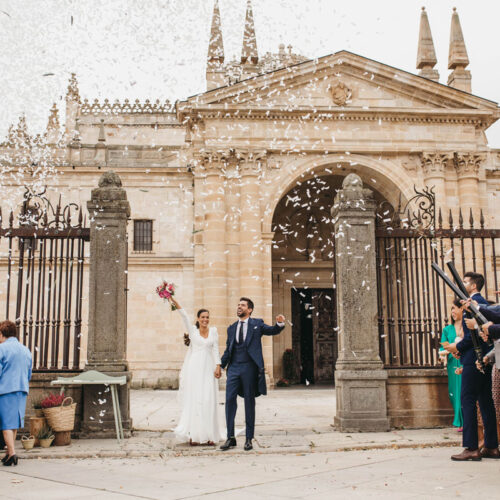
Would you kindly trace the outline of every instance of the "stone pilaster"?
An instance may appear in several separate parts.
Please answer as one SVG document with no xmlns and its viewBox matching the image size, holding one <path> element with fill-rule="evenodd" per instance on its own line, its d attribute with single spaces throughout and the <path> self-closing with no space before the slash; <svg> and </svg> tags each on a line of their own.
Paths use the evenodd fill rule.
<svg viewBox="0 0 500 500">
<path fill-rule="evenodd" d="M 239 153 L 241 159 L 240 168 L 241 181 L 240 194 L 240 290 L 242 295 L 250 296 L 258 309 L 257 316 L 262 317 L 264 313 L 262 273 L 263 258 L 261 249 L 262 243 L 260 203 L 260 183 L 259 176 L 261 172 L 263 158 L 254 153 Z"/>
<path fill-rule="evenodd" d="M 204 299 L 203 306 L 210 310 L 211 324 L 217 327 L 219 332 L 224 332 L 227 327 L 227 311 L 226 307 L 227 295 L 226 245 L 225 216 L 225 177 L 223 169 L 223 158 L 217 154 L 206 155 L 204 161 L 204 180 L 201 191 L 201 199 L 204 206 L 204 219 L 203 242 L 204 250 L 203 279 Z"/>
<path fill-rule="evenodd" d="M 447 207 L 446 186 L 446 170 L 447 164 L 453 160 L 453 153 L 427 152 L 423 152 L 421 156 L 421 163 L 424 176 L 424 182 L 429 187 L 434 187 L 434 190 L 437 206 L 443 208 Z"/>
<path fill-rule="evenodd" d="M 84 370 L 97 370 L 112 376 L 126 376 L 130 380 L 127 358 L 127 258 L 128 254 L 127 233 L 127 221 L 130 215 L 130 206 L 119 176 L 111 170 L 101 176 L 98 188 L 92 190 L 91 199 L 88 203 L 90 219 L 89 304 L 89 314 L 87 362 Z M 83 392 L 83 412 L 82 433 L 89 437 L 110 437 L 115 435 L 115 430 L 110 390 L 100 386 L 85 386 Z M 119 397 L 124 429 L 126 433 L 131 430 L 129 384 L 119 387 Z"/>
<path fill-rule="evenodd" d="M 479 186 L 479 174 L 481 165 L 485 158 L 485 155 L 480 153 L 455 153 L 454 163 L 457 175 L 457 183 L 460 209 L 465 213 L 472 209 L 474 216 L 479 216 L 479 212 L 481 205 Z"/>
<path fill-rule="evenodd" d="M 389 429 L 389 422 L 387 414 L 386 391 L 387 374 L 379 356 L 379 348 L 377 322 L 377 298 L 375 236 L 375 212 L 376 206 L 372 190 L 363 189 L 362 180 L 355 174 L 349 174 L 344 180 L 342 188 L 336 196 L 332 212 L 335 221 L 337 305 L 339 333 L 339 352 L 336 367 L 336 392 L 337 410 L 335 420 L 336 427 L 342 432 L 365 431 L 384 431 Z"/>
</svg>

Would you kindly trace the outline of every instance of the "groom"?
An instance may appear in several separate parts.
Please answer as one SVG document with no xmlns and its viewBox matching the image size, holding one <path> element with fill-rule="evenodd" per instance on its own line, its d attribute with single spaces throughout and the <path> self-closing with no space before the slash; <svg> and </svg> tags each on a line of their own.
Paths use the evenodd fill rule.
<svg viewBox="0 0 500 500">
<path fill-rule="evenodd" d="M 252 450 L 252 441 L 254 437 L 255 415 L 255 397 L 267 394 L 261 339 L 262 335 L 276 335 L 283 331 L 285 318 L 282 314 L 277 316 L 277 324 L 273 326 L 266 325 L 262 319 L 252 319 L 251 315 L 254 309 L 254 303 L 250 298 L 242 297 L 239 302 L 237 309 L 237 315 L 239 320 L 228 327 L 226 349 L 221 359 L 221 368 L 227 368 L 226 401 L 225 405 L 227 430 L 227 440 L 220 448 L 225 450 L 236 446 L 234 423 L 237 407 L 237 395 L 243 396 L 245 405 L 246 437 L 244 451 Z"/>
</svg>

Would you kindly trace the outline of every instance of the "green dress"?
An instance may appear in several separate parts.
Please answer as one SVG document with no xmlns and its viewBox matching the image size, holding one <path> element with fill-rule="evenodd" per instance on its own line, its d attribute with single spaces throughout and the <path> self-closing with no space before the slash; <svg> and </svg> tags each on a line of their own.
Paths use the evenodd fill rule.
<svg viewBox="0 0 500 500">
<path fill-rule="evenodd" d="M 455 369 L 463 366 L 461 362 L 455 358 L 451 354 L 447 354 L 447 365 L 448 381 L 449 397 L 454 410 L 454 415 L 453 426 L 459 427 L 463 427 L 463 419 L 461 405 L 461 375 L 455 374 Z M 457 336 L 455 328 L 453 324 L 446 326 L 443 330 L 441 340 L 441 342 L 445 342 L 454 343 Z M 440 349 L 440 351 L 444 351 L 444 349 Z"/>
</svg>

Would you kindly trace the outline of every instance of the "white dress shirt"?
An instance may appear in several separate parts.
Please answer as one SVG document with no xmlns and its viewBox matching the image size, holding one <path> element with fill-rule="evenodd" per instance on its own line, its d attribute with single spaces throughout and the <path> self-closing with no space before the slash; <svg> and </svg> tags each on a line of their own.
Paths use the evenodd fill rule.
<svg viewBox="0 0 500 500">
<path fill-rule="evenodd" d="M 240 339 L 239 338 L 239 331 L 241 326 L 243 326 L 243 340 L 241 341 L 245 342 L 246 340 L 247 333 L 248 327 L 248 320 L 249 318 L 244 319 L 246 320 L 239 320 L 237 327 L 236 336 L 236 340 Z M 243 323 L 243 325 L 240 324 Z"/>
</svg>

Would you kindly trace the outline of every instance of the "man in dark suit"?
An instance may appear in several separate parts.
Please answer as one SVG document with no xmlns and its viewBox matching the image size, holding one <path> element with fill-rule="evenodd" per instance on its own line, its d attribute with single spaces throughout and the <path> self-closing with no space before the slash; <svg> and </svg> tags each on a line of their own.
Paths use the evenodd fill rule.
<svg viewBox="0 0 500 500">
<path fill-rule="evenodd" d="M 461 461 L 472 460 L 476 461 L 485 458 L 500 458 L 496 425 L 496 417 L 492 394 L 491 366 L 487 365 L 484 374 L 479 371 L 476 366 L 476 354 L 474 350 L 471 334 L 468 326 L 472 327 L 474 320 L 464 319 L 463 324 L 464 336 L 463 340 L 447 350 L 459 356 L 463 366 L 461 396 L 461 400 L 463 416 L 463 440 L 464 452 L 451 456 L 452 460 Z M 481 305 L 488 305 L 488 301 L 479 294 L 484 285 L 484 278 L 480 273 L 469 272 L 464 275 L 463 283 L 472 300 Z M 476 401 L 479 403 L 484 425 L 484 448 L 478 450 L 478 431 Z M 479 339 L 484 357 L 491 348 L 483 340 Z"/>
<path fill-rule="evenodd" d="M 276 319 L 277 323 L 273 326 L 266 325 L 262 319 L 252 319 L 251 315 L 254 309 L 254 302 L 250 299 L 242 296 L 236 309 L 239 320 L 228 327 L 226 349 L 221 359 L 221 368 L 227 368 L 226 399 L 225 405 L 227 430 L 227 440 L 220 448 L 225 450 L 236 446 L 234 423 L 237 407 L 237 395 L 243 396 L 245 405 L 246 441 L 244 447 L 245 451 L 251 450 L 254 436 L 255 416 L 255 397 L 267 394 L 261 339 L 262 335 L 278 335 L 283 329 L 285 319 L 283 315 L 278 315 Z"/>
</svg>

